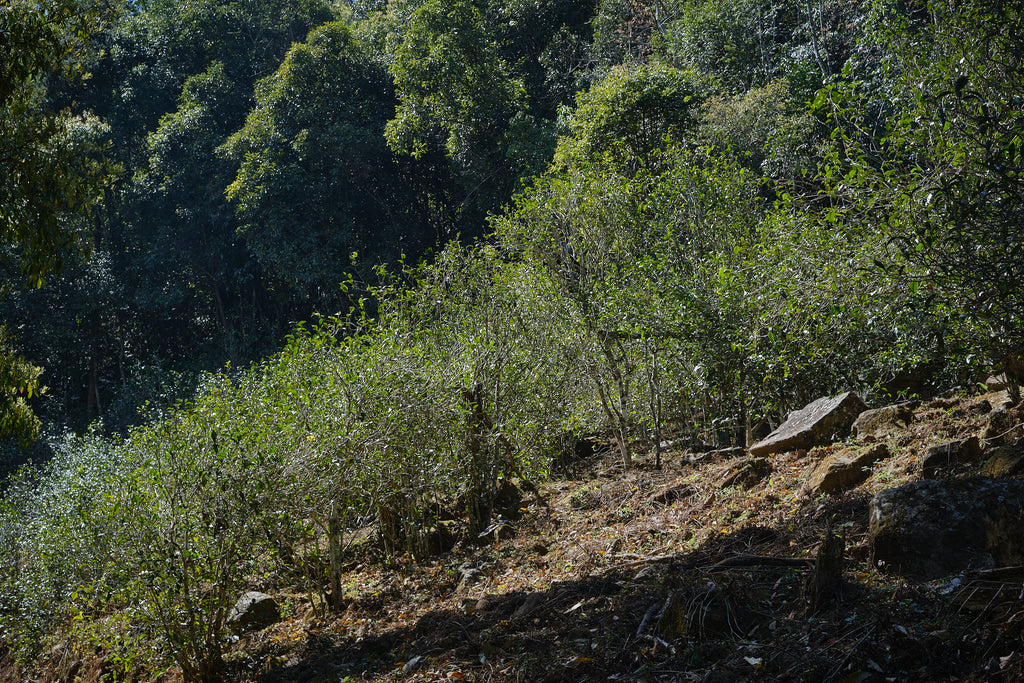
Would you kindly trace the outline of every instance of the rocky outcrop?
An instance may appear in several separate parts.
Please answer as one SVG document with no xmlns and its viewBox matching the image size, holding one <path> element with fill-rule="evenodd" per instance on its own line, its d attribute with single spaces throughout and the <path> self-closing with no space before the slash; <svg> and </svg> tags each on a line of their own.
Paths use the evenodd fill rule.
<svg viewBox="0 0 1024 683">
<path fill-rule="evenodd" d="M 907 402 L 864 411 L 856 419 L 852 427 L 852 433 L 861 441 L 884 439 L 892 434 L 907 428 L 914 420 L 914 412 L 917 402 Z"/>
<path fill-rule="evenodd" d="M 885 444 L 876 444 L 867 450 L 855 451 L 845 451 L 831 456 L 822 461 L 812 472 L 798 494 L 802 498 L 812 498 L 822 494 L 831 494 L 853 488 L 867 479 L 870 475 L 870 467 L 876 462 L 889 457 L 889 450 Z"/>
<path fill-rule="evenodd" d="M 848 392 L 835 397 L 818 399 L 800 410 L 792 412 L 783 424 L 762 441 L 755 444 L 748 449 L 751 455 L 762 456 L 772 453 L 781 453 L 799 449 L 807 449 L 820 445 L 825 445 L 848 435 L 852 424 L 867 407 L 853 392 Z"/>
<path fill-rule="evenodd" d="M 973 462 L 979 459 L 981 452 L 978 436 L 972 436 L 968 438 L 929 447 L 922 461 L 922 476 L 926 478 L 932 478 L 950 473 L 952 469 L 959 465 Z"/>
<path fill-rule="evenodd" d="M 1010 444 L 997 447 L 986 452 L 987 458 L 981 469 L 981 475 L 995 478 L 1019 476 L 1024 474 L 1024 437 Z"/>
<path fill-rule="evenodd" d="M 980 478 L 963 480 L 923 480 L 881 492 L 871 502 L 869 508 L 871 561 L 881 570 L 897 572 L 911 577 L 928 580 L 972 568 L 984 568 L 1013 562 L 1018 552 L 1019 539 L 1024 538 L 1024 481 Z"/>
<path fill-rule="evenodd" d="M 985 448 L 1011 443 L 1018 439 L 1024 437 L 1024 406 L 1018 406 L 1014 408 L 1000 408 L 990 413 L 980 434 L 980 438 Z"/>
<path fill-rule="evenodd" d="M 230 629 L 237 633 L 263 628 L 279 622 L 281 618 L 279 607 L 274 598 L 264 592 L 252 591 L 244 594 L 237 600 L 228 617 L 227 624 Z"/>
</svg>

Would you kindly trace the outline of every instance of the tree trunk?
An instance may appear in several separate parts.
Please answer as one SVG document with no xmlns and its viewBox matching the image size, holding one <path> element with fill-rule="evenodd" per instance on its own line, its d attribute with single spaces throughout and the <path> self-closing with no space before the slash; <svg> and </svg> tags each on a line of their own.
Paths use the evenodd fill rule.
<svg viewBox="0 0 1024 683">
<path fill-rule="evenodd" d="M 471 537 L 482 532 L 490 523 L 491 516 L 490 483 L 489 469 L 486 456 L 486 430 L 489 421 L 483 409 L 483 385 L 478 383 L 470 390 L 463 390 L 463 399 L 467 412 L 467 429 L 466 446 L 468 457 L 467 515 L 469 519 L 469 533 Z"/>
<path fill-rule="evenodd" d="M 816 555 L 814 570 L 807 577 L 803 591 L 806 616 L 811 616 L 826 606 L 839 592 L 842 586 L 842 570 L 845 545 L 845 539 L 843 535 L 838 535 L 829 530 Z"/>
<path fill-rule="evenodd" d="M 328 547 L 330 572 L 331 606 L 334 611 L 340 612 L 342 608 L 341 566 L 343 561 L 342 516 L 342 510 L 340 502 L 334 501 L 331 506 L 328 522 Z"/>
</svg>

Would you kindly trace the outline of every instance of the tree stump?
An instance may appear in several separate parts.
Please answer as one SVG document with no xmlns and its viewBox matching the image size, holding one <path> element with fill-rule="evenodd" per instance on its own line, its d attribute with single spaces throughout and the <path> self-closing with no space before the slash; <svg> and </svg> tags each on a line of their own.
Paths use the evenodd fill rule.
<svg viewBox="0 0 1024 683">
<path fill-rule="evenodd" d="M 845 535 L 836 535 L 830 531 L 819 548 L 815 560 L 815 566 L 806 579 L 803 590 L 803 598 L 806 616 L 811 616 L 829 604 L 838 593 L 842 585 L 842 574 L 843 558 L 845 547 Z"/>
</svg>

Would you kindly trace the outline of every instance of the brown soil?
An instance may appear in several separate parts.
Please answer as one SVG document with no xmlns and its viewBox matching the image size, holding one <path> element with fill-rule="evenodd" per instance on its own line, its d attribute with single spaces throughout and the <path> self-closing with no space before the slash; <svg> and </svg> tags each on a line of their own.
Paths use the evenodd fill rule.
<svg viewBox="0 0 1024 683">
<path fill-rule="evenodd" d="M 653 470 L 653 456 L 637 453 L 635 469 L 624 470 L 610 451 L 580 463 L 580 478 L 548 481 L 537 496 L 526 495 L 513 537 L 482 548 L 465 542 L 449 553 L 425 562 L 384 565 L 372 545 L 363 545 L 346 580 L 348 606 L 344 614 L 317 615 L 307 594 L 279 592 L 286 620 L 235 642 L 229 655 L 229 680 L 242 682 L 357 681 L 837 681 L 1024 681 L 1024 571 L 1001 577 L 982 600 L 968 598 L 980 588 L 966 577 L 921 584 L 879 572 L 868 563 L 867 506 L 874 493 L 920 477 L 920 461 L 928 446 L 979 432 L 985 418 L 981 400 L 997 405 L 1003 397 L 993 394 L 922 404 L 911 427 L 887 441 L 892 456 L 875 464 L 866 483 L 839 495 L 802 501 L 796 493 L 815 463 L 844 444 L 772 457 L 766 479 L 726 486 L 737 460 L 690 462 L 684 450 L 669 451 L 664 469 Z M 817 612 L 809 611 L 807 582 L 818 548 L 831 534 L 845 537 L 842 566 L 831 583 L 813 582 Z M 458 568 L 470 562 L 481 571 L 477 583 L 460 586 Z M 969 463 L 949 476 L 970 476 L 981 463 Z M 759 557 L 809 561 L 773 564 Z M 161 676 L 166 681 L 177 679 L 173 670 Z"/>
</svg>

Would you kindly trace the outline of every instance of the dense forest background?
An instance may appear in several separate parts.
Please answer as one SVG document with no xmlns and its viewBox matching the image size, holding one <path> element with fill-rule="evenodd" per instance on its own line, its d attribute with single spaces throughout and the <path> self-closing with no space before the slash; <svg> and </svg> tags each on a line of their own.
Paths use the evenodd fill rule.
<svg viewBox="0 0 1024 683">
<path fill-rule="evenodd" d="M 637 441 L 659 450 L 664 429 L 698 442 L 744 444 L 809 399 L 842 387 L 888 397 L 974 382 L 983 368 L 1019 377 L 1023 327 L 1024 22 L 1013 3 L 826 0 L 406 0 L 322 3 L 317 0 L 153 0 L 125 3 L 14 1 L 0 11 L 4 272 L 0 308 L 7 466 L 45 455 L 52 461 L 9 482 L 4 514 L 5 590 L 5 639 L 26 649 L 69 608 L 89 618 L 121 608 L 195 681 L 217 669 L 225 606 L 254 543 L 282 563 L 296 563 L 298 542 L 376 519 L 389 548 L 416 553 L 444 495 L 460 499 L 472 529 L 485 527 L 500 478 L 544 476 L 568 435 L 600 430 L 613 435 L 627 464 Z"/>
<path fill-rule="evenodd" d="M 418 263 L 454 239 L 471 245 L 537 176 L 547 174 L 527 195 L 566 191 L 590 200 L 620 180 L 657 183 L 668 167 L 665 150 L 730 164 L 759 201 L 743 208 L 754 222 L 770 209 L 790 211 L 788 230 L 805 221 L 834 226 L 849 239 L 869 231 L 878 235 L 877 267 L 899 269 L 908 288 L 924 281 L 983 299 L 989 309 L 1019 274 L 989 252 L 1011 246 L 1019 179 L 1019 89 L 1014 36 L 984 28 L 986 19 L 1004 12 L 995 5 L 954 9 L 914 2 L 882 7 L 868 2 L 336 3 L 204 2 L 13 6 L 3 20 L 26 27 L 23 46 L 12 28 L 10 48 L 42 59 L 4 80 L 32 82 L 6 97 L 5 146 L 17 151 L 18 136 L 37 136 L 36 165 L 4 200 L 13 209 L 24 191 L 45 196 L 4 218 L 12 244 L 0 304 L 7 347 L 42 372 L 37 383 L 48 390 L 31 405 L 45 420 L 77 430 L 100 417 L 107 430 L 134 424 L 144 400 L 167 403 L 190 394 L 200 371 L 243 366 L 278 349 L 297 321 L 348 310 L 353 298 L 341 281 L 376 282 L 375 266 Z M 949 301 L 930 297 L 918 312 L 931 322 L 894 331 L 898 343 L 913 329 L 915 358 L 945 362 L 933 352 L 947 341 Z M 545 182 L 584 177 L 600 187 L 556 191 Z M 985 322 L 1014 329 L 1017 311 L 1008 303 Z M 15 128 L 22 109 L 54 129 Z M 17 242 L 36 223 L 40 243 L 24 249 Z M 3 161 L 12 179 L 19 159 L 10 154 Z M 904 290 L 902 304 L 919 304 Z"/>
</svg>

